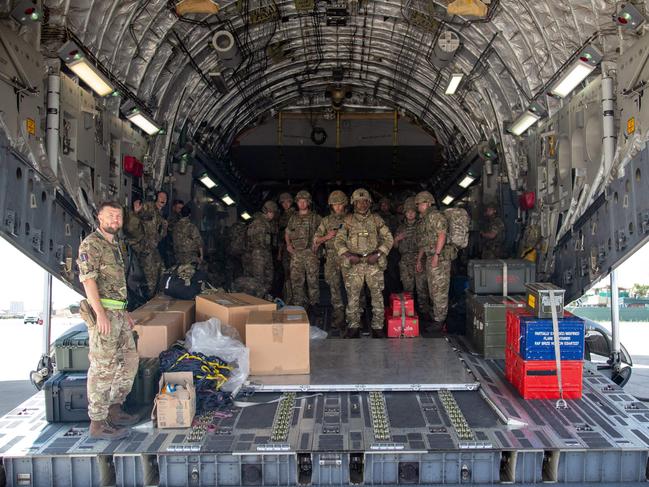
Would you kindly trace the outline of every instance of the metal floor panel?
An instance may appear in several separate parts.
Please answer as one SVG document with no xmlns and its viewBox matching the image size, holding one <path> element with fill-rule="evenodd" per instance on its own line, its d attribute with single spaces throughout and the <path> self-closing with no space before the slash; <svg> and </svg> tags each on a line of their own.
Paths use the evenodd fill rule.
<svg viewBox="0 0 649 487">
<path fill-rule="evenodd" d="M 309 391 L 317 392 L 338 391 L 414 391 L 423 390 L 434 391 L 443 389 L 454 390 L 476 390 L 479 384 L 460 359 L 458 353 L 451 347 L 446 339 L 432 339 L 424 338 L 379 340 L 366 338 L 356 340 L 332 339 L 313 341 L 311 347 L 311 371 L 310 375 L 250 376 L 250 385 L 254 390 L 266 392 Z"/>
</svg>

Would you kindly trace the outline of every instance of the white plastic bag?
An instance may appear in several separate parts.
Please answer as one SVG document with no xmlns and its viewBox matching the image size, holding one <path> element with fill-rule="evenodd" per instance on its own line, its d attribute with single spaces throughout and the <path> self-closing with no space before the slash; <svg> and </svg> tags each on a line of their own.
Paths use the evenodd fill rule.
<svg viewBox="0 0 649 487">
<path fill-rule="evenodd" d="M 319 340 L 326 339 L 328 335 L 326 331 L 323 330 L 316 326 L 310 326 L 310 340 Z"/>
<path fill-rule="evenodd" d="M 236 367 L 232 372 L 229 379 L 223 387 L 224 391 L 232 392 L 245 383 L 249 374 L 249 350 L 240 340 L 238 331 L 229 325 L 222 324 L 218 318 L 211 318 L 207 321 L 194 323 L 185 338 L 185 346 L 191 353 L 202 353 L 209 356 L 216 356 Z"/>
</svg>

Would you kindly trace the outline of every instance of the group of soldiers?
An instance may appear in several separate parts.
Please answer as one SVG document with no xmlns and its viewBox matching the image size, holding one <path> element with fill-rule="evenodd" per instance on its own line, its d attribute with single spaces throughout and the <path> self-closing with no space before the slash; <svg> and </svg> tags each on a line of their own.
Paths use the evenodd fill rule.
<svg viewBox="0 0 649 487">
<path fill-rule="evenodd" d="M 245 232 L 245 247 L 248 258 L 243 261 L 244 278 L 240 282 L 254 283 L 254 289 L 244 289 L 260 296 L 268 294 L 273 286 L 275 262 L 280 263 L 284 273 L 283 297 L 288 303 L 305 307 L 311 315 L 320 303 L 319 275 L 321 254 L 324 258 L 324 278 L 330 289 L 333 325 L 350 338 L 360 337 L 362 311 L 369 293 L 372 311 L 371 326 L 373 337 L 383 337 L 385 277 L 393 263 L 400 278 L 403 290 L 416 294 L 420 313 L 431 318 L 432 327 L 442 328 L 447 316 L 451 265 L 459 250 L 458 244 L 447 237 L 451 228 L 459 222 L 468 229 L 468 214 L 462 209 L 458 218 L 437 210 L 433 195 L 427 190 L 407 199 L 403 205 L 403 218 L 391 213 L 389 200 L 381 199 L 378 211 L 372 212 L 372 196 L 363 188 L 353 191 L 350 202 L 345 192 L 335 190 L 328 197 L 330 213 L 322 219 L 313 209 L 312 197 L 308 191 L 299 191 L 294 199 L 285 192 L 278 197 L 282 209 L 272 200 L 266 201 Z M 351 201 L 352 212 L 346 211 Z"/>
<path fill-rule="evenodd" d="M 173 200 L 170 213 L 166 220 L 163 216 L 163 210 L 167 204 L 168 194 L 164 191 L 158 191 L 155 201 L 143 203 L 139 199 L 134 201 L 132 209 L 125 211 L 125 221 L 123 231 L 126 238 L 126 242 L 134 252 L 144 273 L 149 296 L 153 296 L 159 291 L 162 272 L 164 267 L 175 265 L 200 264 L 204 257 L 204 247 L 202 237 L 198 228 L 191 220 L 191 207 L 180 200 Z M 163 248 L 164 256 L 159 252 Z"/>
</svg>

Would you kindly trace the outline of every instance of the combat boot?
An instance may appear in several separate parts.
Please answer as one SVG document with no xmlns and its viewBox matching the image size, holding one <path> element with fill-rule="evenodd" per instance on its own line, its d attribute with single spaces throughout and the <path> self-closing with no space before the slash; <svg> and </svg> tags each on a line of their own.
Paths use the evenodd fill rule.
<svg viewBox="0 0 649 487">
<path fill-rule="evenodd" d="M 90 422 L 89 432 L 89 436 L 94 439 L 113 440 L 117 440 L 125 438 L 130 434 L 128 429 L 114 427 L 106 420 L 93 421 Z"/>
<path fill-rule="evenodd" d="M 109 407 L 109 412 L 108 419 L 113 425 L 118 426 L 131 426 L 137 423 L 140 419 L 139 415 L 133 415 L 129 414 L 123 410 L 120 404 L 114 404 Z"/>
<path fill-rule="evenodd" d="M 372 338 L 385 338 L 386 335 L 385 334 L 384 330 L 381 328 L 373 328 L 372 331 Z"/>
<path fill-rule="evenodd" d="M 350 339 L 359 339 L 360 337 L 360 329 L 359 327 L 356 327 L 352 328 L 348 328 L 346 334 L 345 333 L 345 338 Z"/>
</svg>

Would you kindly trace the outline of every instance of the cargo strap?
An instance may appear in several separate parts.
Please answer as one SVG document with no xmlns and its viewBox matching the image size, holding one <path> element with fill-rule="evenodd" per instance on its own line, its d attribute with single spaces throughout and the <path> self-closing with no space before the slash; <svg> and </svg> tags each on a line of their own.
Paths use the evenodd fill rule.
<svg viewBox="0 0 649 487">
<path fill-rule="evenodd" d="M 114 310 L 127 310 L 127 302 L 125 301 L 116 300 L 104 298 L 101 298 L 100 301 L 102 305 L 105 309 Z"/>
<path fill-rule="evenodd" d="M 405 311 L 405 297 L 403 293 L 399 293 L 399 297 L 401 304 L 401 328 L 400 337 L 404 337 L 405 333 L 406 309 Z"/>
<path fill-rule="evenodd" d="M 558 409 L 564 409 L 568 407 L 563 397 L 562 372 L 561 364 L 560 345 L 559 325 L 558 318 L 558 312 L 554 293 L 550 291 L 549 295 L 552 317 L 554 343 L 555 359 L 557 370 L 558 387 L 560 399 L 556 403 L 555 407 Z"/>
</svg>

